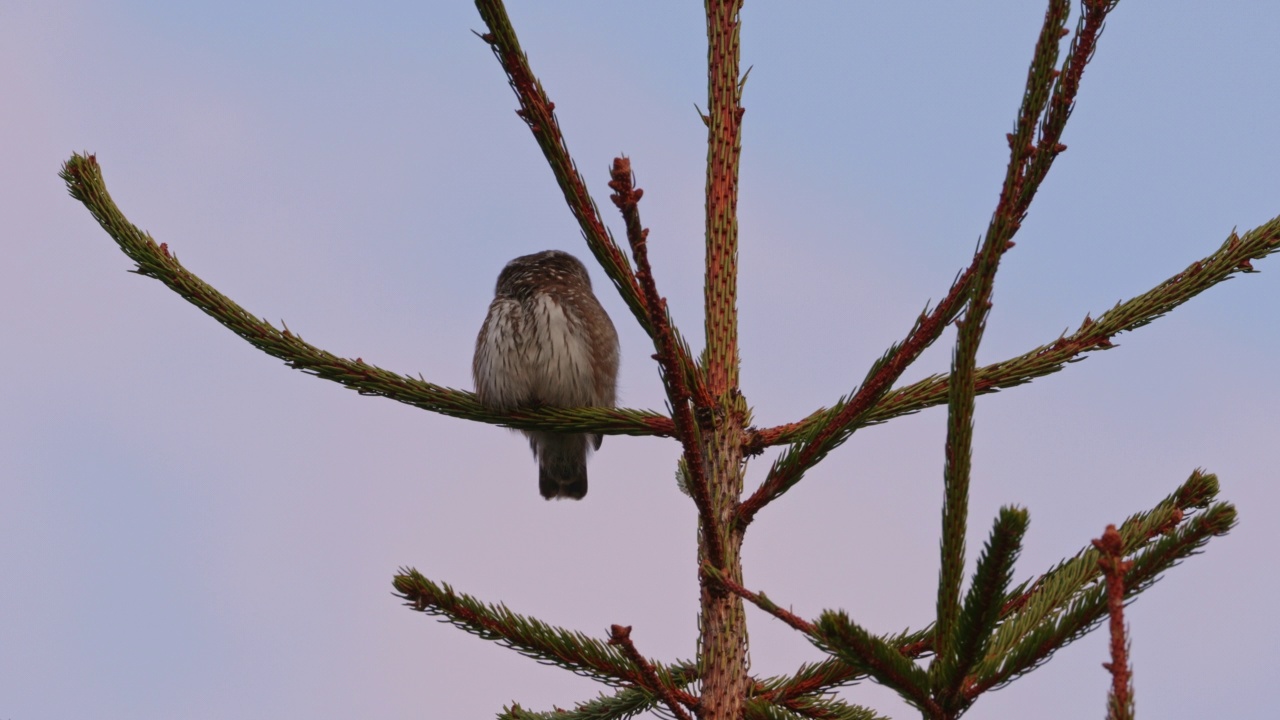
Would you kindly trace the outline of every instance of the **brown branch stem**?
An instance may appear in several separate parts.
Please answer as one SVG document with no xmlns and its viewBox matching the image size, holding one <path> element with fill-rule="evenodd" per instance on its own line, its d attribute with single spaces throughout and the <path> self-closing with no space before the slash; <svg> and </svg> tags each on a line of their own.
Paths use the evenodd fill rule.
<svg viewBox="0 0 1280 720">
<path fill-rule="evenodd" d="M 476 6 L 490 31 L 480 36 L 490 47 L 505 72 L 520 105 L 517 115 L 526 123 L 543 153 L 571 211 L 578 223 L 588 246 L 644 330 L 652 337 L 657 325 L 643 300 L 642 289 L 625 255 L 600 217 L 599 212 L 569 151 L 555 114 L 555 106 L 533 73 L 501 0 L 476 0 Z M 677 346 L 678 357 L 687 382 L 696 387 L 699 383 L 694 363 L 679 342 Z M 679 332 L 673 329 L 673 334 L 679 339 Z"/>
<path fill-rule="evenodd" d="M 1108 720 L 1127 720 L 1132 718 L 1133 701 L 1131 681 L 1132 673 L 1128 664 L 1128 643 L 1124 617 L 1125 593 L 1125 575 L 1132 567 L 1132 562 L 1123 559 L 1124 548 L 1122 540 L 1114 525 L 1109 525 L 1101 538 L 1094 540 L 1093 544 L 1101 553 L 1098 564 L 1105 578 L 1109 624 L 1111 662 L 1102 664 L 1112 676 L 1112 686 L 1108 700 Z"/>
<path fill-rule="evenodd" d="M 765 612 L 777 618 L 794 629 L 812 637 L 816 637 L 814 624 L 778 606 L 761 593 L 751 591 L 714 568 L 707 568 L 706 570 L 712 581 L 720 585 L 729 591 L 755 605 Z"/>
<path fill-rule="evenodd" d="M 723 568 L 724 558 L 720 528 L 712 507 L 702 445 L 691 406 L 695 403 L 679 367 L 675 338 L 671 332 L 665 300 L 658 292 L 647 255 L 647 229 L 643 228 L 639 214 L 638 203 L 644 191 L 636 187 L 629 157 L 614 158 L 609 186 L 614 192 L 610 199 L 620 210 L 625 222 L 629 243 L 638 269 L 637 276 L 649 314 L 654 322 L 653 339 L 665 389 L 671 406 L 677 438 L 681 441 L 689 477 L 689 489 L 698 511 L 709 561 L 717 568 Z"/>
<path fill-rule="evenodd" d="M 682 703 L 693 708 L 697 708 L 698 702 L 696 698 L 681 690 L 671 687 L 660 680 L 653 666 L 644 656 L 639 653 L 630 637 L 632 627 L 615 624 L 611 628 L 609 644 L 621 647 L 623 654 L 638 668 L 640 685 L 650 692 L 661 697 L 678 720 L 692 720 Z"/>
</svg>

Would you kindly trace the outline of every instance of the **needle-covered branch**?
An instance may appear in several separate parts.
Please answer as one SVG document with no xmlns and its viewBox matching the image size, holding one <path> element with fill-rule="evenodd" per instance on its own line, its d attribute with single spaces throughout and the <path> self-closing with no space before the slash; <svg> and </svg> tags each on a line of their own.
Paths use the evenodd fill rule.
<svg viewBox="0 0 1280 720">
<path fill-rule="evenodd" d="M 1101 581 L 1098 550 L 1091 545 L 1039 577 L 1008 592 L 998 602 L 998 622 L 994 633 L 982 643 L 985 650 L 975 656 L 983 668 L 1018 645 L 1043 625 L 1061 614 L 1075 599 Z M 1145 552 L 1186 524 L 1190 515 L 1211 507 L 1220 489 L 1216 476 L 1196 471 L 1176 490 L 1150 510 L 1126 518 L 1118 530 L 1126 554 Z M 840 660 L 832 659 L 800 668 L 792 677 L 772 679 L 756 692 L 759 696 L 785 705 L 786 699 L 823 693 L 865 678 L 866 674 Z M 762 593 L 753 592 L 708 570 L 713 580 L 814 640 L 814 624 L 777 605 Z M 893 637 L 880 637 L 883 642 L 907 658 L 917 658 L 932 652 L 934 632 L 931 627 Z M 988 600 L 995 599 L 989 590 L 994 584 L 976 577 L 964 606 L 975 616 L 984 616 L 989 610 Z M 977 694 L 975 677 L 984 670 L 976 669 L 963 675 L 961 700 L 967 705 Z M 1010 566 L 1014 558 L 1008 557 L 1005 550 L 988 549 L 979 563 L 978 574 L 987 575 L 981 568 L 991 559 L 1004 556 Z M 1005 571 L 993 564 L 990 569 Z M 1006 539 L 998 544 L 1008 547 Z M 1003 530 L 999 537 L 1009 537 Z"/>
<path fill-rule="evenodd" d="M 865 673 L 880 684 L 895 690 L 902 698 L 929 717 L 940 717 L 942 710 L 929 694 L 929 678 L 927 672 L 892 644 L 872 634 L 853 621 L 842 611 L 825 611 L 814 626 L 814 636 L 819 647 L 861 672 Z"/>
<path fill-rule="evenodd" d="M 127 256 L 137 263 L 136 273 L 159 280 L 176 293 L 262 351 L 284 361 L 289 366 L 347 387 L 365 395 L 380 396 L 444 415 L 520 429 L 566 430 L 611 434 L 672 436 L 675 429 L 672 419 L 650 411 L 607 408 L 534 408 L 499 413 L 482 407 L 471 392 L 448 388 L 399 374 L 365 363 L 361 358 L 343 359 L 308 343 L 287 328 L 279 329 L 254 315 L 186 269 L 164 243 L 159 243 L 128 221 L 110 197 L 95 156 L 75 154 L 65 164 L 61 174 L 72 197 L 81 202 Z"/>
<path fill-rule="evenodd" d="M 1088 317 L 1076 331 L 1013 358 L 982 367 L 975 372 L 975 384 L 978 395 L 1020 385 L 1061 370 L 1068 364 L 1084 359 L 1084 354 L 1113 348 L 1112 339 L 1118 334 L 1135 330 L 1154 321 L 1212 287 L 1241 273 L 1255 273 L 1252 263 L 1280 250 L 1280 216 L 1241 235 L 1232 232 L 1218 249 L 1150 290 L 1115 306 L 1095 319 Z M 941 404 L 947 400 L 950 383 L 948 375 L 935 375 L 888 393 L 852 421 L 849 432 Z M 769 446 L 800 442 L 818 432 L 845 405 L 839 404 L 834 408 L 823 408 L 798 423 L 750 431 L 746 440 L 748 451 L 759 452 Z"/>
<path fill-rule="evenodd" d="M 1026 510 L 1006 507 L 1001 509 L 983 552 L 979 557 L 971 584 L 956 622 L 954 642 L 949 656 L 939 656 L 935 661 L 937 668 L 934 696 L 949 713 L 957 716 L 968 704 L 962 697 L 963 685 L 973 666 L 985 655 L 992 634 L 1005 603 L 1016 559 L 1020 551 L 1029 520 Z"/>
<path fill-rule="evenodd" d="M 610 685 L 628 684 L 648 688 L 643 672 L 622 649 L 577 632 L 555 627 L 536 619 L 523 616 L 513 612 L 504 606 L 485 603 L 465 594 L 455 592 L 448 584 L 436 584 L 413 569 L 405 568 L 392 580 L 396 591 L 412 609 L 431 615 L 484 639 L 498 642 L 540 662 L 554 664 Z M 655 671 L 670 679 L 673 671 L 658 666 Z"/>
<path fill-rule="evenodd" d="M 1086 1 L 1098 23 L 1082 22 L 1061 74 L 1055 70 L 1058 38 L 1064 35 L 1070 4 L 1065 0 L 1051 0 L 1033 58 L 1015 132 L 1009 135 L 1011 154 L 1001 199 L 984 242 L 969 267 L 958 276 L 951 289 L 935 309 L 920 316 L 904 341 L 892 347 L 874 364 L 860 388 L 828 411 L 819 411 L 816 426 L 796 439 L 796 444 L 777 458 L 763 484 L 738 508 L 738 524 L 745 527 L 763 507 L 795 485 L 809 469 L 846 440 L 858 428 L 860 416 L 877 406 L 902 374 L 957 316 L 979 281 L 991 283 L 982 276 L 993 272 L 998 256 L 1012 247 L 1011 240 L 1053 161 L 1066 148 L 1060 142 L 1061 131 L 1073 105 L 1084 66 L 1093 55 L 1101 20 L 1114 4 Z M 1041 120 L 1040 142 L 1034 146 L 1030 139 L 1037 120 Z M 749 450 L 758 444 L 747 438 Z"/>
<path fill-rule="evenodd" d="M 973 670 L 974 681 L 966 685 L 966 696 L 971 698 L 1005 684 L 1041 665 L 1057 650 L 1095 628 L 1108 613 L 1107 589 L 1098 565 L 1099 551 L 1091 546 L 1037 580 L 1029 591 L 1011 599 L 1009 612 L 996 631 L 984 660 Z M 1196 472 L 1186 484 L 1152 511 L 1129 518 L 1118 530 L 1125 555 L 1133 557 L 1133 567 L 1125 577 L 1125 599 L 1134 597 L 1157 580 L 1162 573 L 1200 550 L 1212 537 L 1226 534 L 1236 523 L 1236 509 L 1227 503 L 1211 503 L 1218 490 L 1216 477 Z"/>
<path fill-rule="evenodd" d="M 1036 44 L 1014 133 L 1009 134 L 1010 156 L 1001 193 L 978 253 L 964 319 L 957 322 L 959 329 L 954 350 L 948 398 L 948 420 L 945 453 L 941 557 L 937 595 L 935 645 L 939 658 L 936 670 L 955 670 L 961 661 L 953 646 L 960 610 L 960 590 L 964 570 L 973 429 L 976 392 L 976 356 L 984 334 L 986 319 L 990 312 L 995 278 L 1002 255 L 1011 247 L 1034 193 L 1035 184 L 1029 184 L 1027 168 L 1038 151 L 1032 144 L 1036 122 L 1044 115 L 1057 75 L 1058 46 L 1071 8 L 1068 0 L 1051 0 Z M 945 695 L 964 676 L 936 677 Z"/>
<path fill-rule="evenodd" d="M 757 698 L 750 699 L 745 706 L 744 720 L 889 720 L 869 708 L 848 704 L 834 697 L 814 697 L 794 700 L 789 704 L 781 705 Z"/>
<path fill-rule="evenodd" d="M 644 302 L 642 289 L 625 255 L 602 220 L 598 209 L 568 149 L 555 114 L 555 106 L 532 71 L 502 0 L 476 0 L 476 6 L 490 32 L 480 36 L 490 47 L 501 65 L 520 104 L 517 114 L 527 124 L 544 155 L 571 211 L 578 223 L 588 246 L 642 327 L 652 337 L 656 330 L 655 321 Z M 690 354 L 685 350 L 679 354 L 680 365 L 690 384 L 701 384 Z M 666 321 L 678 341 L 678 350 L 686 345 L 667 316 Z"/>
<path fill-rule="evenodd" d="M 928 650 L 928 644 L 922 641 L 924 633 L 887 638 L 872 635 L 849 621 L 843 612 L 826 611 L 817 623 L 812 623 L 779 606 L 762 593 L 752 592 L 713 568 L 703 567 L 710 580 L 718 584 L 805 635 L 814 644 L 836 656 L 834 660 L 804 667 L 793 677 L 772 680 L 756 688 L 759 697 L 787 708 L 794 708 L 795 701 L 812 697 L 869 676 L 886 685 L 895 688 L 914 704 L 920 693 L 928 694 L 927 684 L 918 688 L 913 683 L 920 678 L 928 678 L 922 671 L 909 673 L 900 659 L 906 659 L 908 665 Z"/>
<path fill-rule="evenodd" d="M 640 220 L 638 205 L 644 191 L 636 186 L 629 158 L 621 157 L 614 159 L 609 186 L 615 191 L 610 198 L 623 215 L 628 239 L 638 271 L 637 277 L 643 292 L 643 299 L 654 322 L 653 338 L 662 381 L 671 407 L 677 438 L 681 441 L 688 478 L 688 489 L 698 510 L 703 541 L 710 561 L 715 567 L 723 567 L 724 557 L 720 526 L 712 506 L 703 447 L 693 408 L 710 409 L 710 399 L 706 397 L 695 403 L 694 394 L 679 366 L 680 351 L 679 340 L 672 331 L 665 301 L 659 294 L 647 254 L 648 229 L 644 228 Z"/>
<path fill-rule="evenodd" d="M 579 703 L 571 710 L 554 710 L 546 712 L 538 712 L 526 710 L 517 704 L 505 708 L 498 716 L 499 720 L 625 720 L 646 711 L 652 710 L 663 703 L 663 697 L 636 686 L 627 686 L 616 690 L 610 694 L 602 694 L 593 699 Z M 675 685 L 683 687 L 696 680 L 696 668 L 690 663 L 671 666 L 669 676 Z"/>
</svg>

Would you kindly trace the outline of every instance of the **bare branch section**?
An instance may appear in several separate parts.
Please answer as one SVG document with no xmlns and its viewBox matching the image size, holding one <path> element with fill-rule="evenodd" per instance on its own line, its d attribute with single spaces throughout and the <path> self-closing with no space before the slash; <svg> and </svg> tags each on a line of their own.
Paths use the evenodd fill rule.
<svg viewBox="0 0 1280 720">
<path fill-rule="evenodd" d="M 1240 273 L 1255 273 L 1252 261 L 1261 260 L 1280 249 L 1280 216 L 1241 235 L 1232 232 L 1219 249 L 1148 291 L 1116 306 L 1094 319 L 1087 317 L 1075 332 L 1016 357 L 980 368 L 974 373 L 977 394 L 990 393 L 1024 384 L 1036 378 L 1057 372 L 1070 363 L 1084 359 L 1086 353 L 1111 349 L 1115 335 L 1135 330 L 1154 321 L 1212 287 Z M 935 375 L 889 393 L 853 421 L 851 430 L 885 422 L 891 419 L 941 404 L 947 400 L 950 383 L 949 376 Z M 753 431 L 748 439 L 748 449 L 758 452 L 769 446 L 797 442 L 815 433 L 832 416 L 833 409 L 822 409 L 797 423 Z"/>
<path fill-rule="evenodd" d="M 367 364 L 361 359 L 340 358 L 308 343 L 286 328 L 282 330 L 255 316 L 187 270 L 163 242 L 159 244 L 125 218 L 108 193 L 95 156 L 76 154 L 65 164 L 61 174 L 73 198 L 83 203 L 102 227 L 138 266 L 134 272 L 156 279 L 257 348 L 284 361 L 289 366 L 348 387 L 364 395 L 381 396 L 422 409 L 459 418 L 522 429 L 568 430 L 613 434 L 670 436 L 676 431 L 672 419 L 649 411 L 600 408 L 564 409 L 525 409 L 509 413 L 496 413 L 481 406 L 470 392 L 443 387 Z"/>
<path fill-rule="evenodd" d="M 1129 646 L 1124 619 L 1125 576 L 1132 567 L 1132 562 L 1124 560 L 1122 539 L 1114 525 L 1109 525 L 1101 538 L 1093 541 L 1094 546 L 1102 553 L 1099 566 L 1106 580 L 1107 607 L 1110 620 L 1109 626 L 1111 662 L 1103 664 L 1112 676 L 1112 687 L 1108 697 L 1108 720 L 1132 720 L 1134 712 L 1131 681 L 1132 675 L 1128 662 Z"/>
<path fill-rule="evenodd" d="M 619 209 L 624 219 L 629 243 L 638 269 L 637 278 L 643 290 L 643 298 L 654 323 L 653 337 L 662 379 L 672 410 L 677 437 L 681 441 L 689 477 L 689 491 L 698 509 L 703 539 L 710 561 L 717 567 L 723 567 L 724 559 L 720 527 L 712 507 L 702 444 L 693 413 L 694 400 L 679 366 L 678 341 L 671 328 L 665 300 L 658 292 L 647 255 L 648 229 L 642 227 L 638 206 L 644 190 L 636 187 L 630 160 L 624 157 L 614 159 L 609 186 L 614 192 L 610 199 Z M 704 399 L 700 407 L 710 407 L 710 399 Z"/>
<path fill-rule="evenodd" d="M 490 32 L 480 36 L 489 45 L 502 67 L 521 106 L 517 114 L 528 126 L 543 152 L 571 212 L 578 222 L 588 246 L 642 327 L 652 337 L 656 330 L 655 322 L 644 302 L 642 290 L 626 257 L 601 219 L 599 211 L 569 152 L 555 114 L 555 106 L 532 71 L 502 0 L 477 0 L 476 6 Z M 680 366 L 690 387 L 701 387 L 702 381 L 683 342 L 668 316 L 665 320 L 678 340 Z"/>
</svg>

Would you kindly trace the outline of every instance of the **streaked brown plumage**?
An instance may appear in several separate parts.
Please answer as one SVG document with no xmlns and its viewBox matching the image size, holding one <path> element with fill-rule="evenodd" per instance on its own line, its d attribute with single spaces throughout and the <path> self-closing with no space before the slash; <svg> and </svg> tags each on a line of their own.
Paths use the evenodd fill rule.
<svg viewBox="0 0 1280 720">
<path fill-rule="evenodd" d="M 573 407 L 615 405 L 619 347 L 615 327 L 593 293 L 587 269 L 576 257 L 562 251 L 550 250 L 515 258 L 500 273 L 488 313 L 477 339 L 472 371 L 478 398 L 483 405 L 500 410 L 534 406 Z M 539 488 L 544 498 L 582 498 L 587 492 L 586 459 L 589 445 L 599 449 L 602 435 L 524 431 L 539 465 Z"/>
</svg>

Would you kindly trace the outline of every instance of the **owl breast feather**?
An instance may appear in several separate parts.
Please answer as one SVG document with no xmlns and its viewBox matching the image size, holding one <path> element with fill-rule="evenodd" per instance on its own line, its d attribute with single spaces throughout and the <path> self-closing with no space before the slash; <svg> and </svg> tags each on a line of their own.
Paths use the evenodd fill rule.
<svg viewBox="0 0 1280 720">
<path fill-rule="evenodd" d="M 524 405 L 543 405 L 565 407 L 596 405 L 602 400 L 596 397 L 591 363 L 592 357 L 581 319 L 566 311 L 565 306 L 548 294 L 535 293 L 523 302 L 511 298 L 495 297 L 478 339 L 473 372 L 478 395 L 484 405 L 501 409 L 509 409 Z"/>
</svg>

